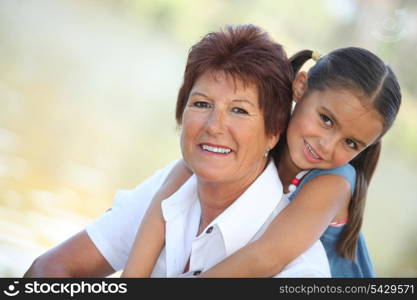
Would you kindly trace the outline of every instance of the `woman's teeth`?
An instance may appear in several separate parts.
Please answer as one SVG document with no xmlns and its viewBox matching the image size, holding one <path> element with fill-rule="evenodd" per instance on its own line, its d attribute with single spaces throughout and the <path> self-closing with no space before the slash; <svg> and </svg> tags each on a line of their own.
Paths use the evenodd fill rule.
<svg viewBox="0 0 417 300">
<path fill-rule="evenodd" d="M 230 153 L 232 150 L 228 148 L 215 147 L 206 145 L 201 145 L 200 147 L 204 150 L 217 153 L 226 154 Z"/>
</svg>

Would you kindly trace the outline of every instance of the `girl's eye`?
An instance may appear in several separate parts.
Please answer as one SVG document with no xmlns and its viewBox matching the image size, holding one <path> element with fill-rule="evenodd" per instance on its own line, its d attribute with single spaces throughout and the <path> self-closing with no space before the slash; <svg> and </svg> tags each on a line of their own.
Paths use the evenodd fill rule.
<svg viewBox="0 0 417 300">
<path fill-rule="evenodd" d="M 233 109 L 232 107 L 232 112 L 239 114 L 248 114 L 248 113 L 247 111 L 243 109 L 238 107 L 234 107 Z"/>
<path fill-rule="evenodd" d="M 198 108 L 210 108 L 210 104 L 208 102 L 202 101 L 197 101 L 193 103 L 193 107 L 194 106 Z"/>
<path fill-rule="evenodd" d="M 355 150 L 358 148 L 357 143 L 351 139 L 346 139 L 345 141 L 347 146 L 352 149 Z"/>
<path fill-rule="evenodd" d="M 320 116 L 320 118 L 324 124 L 324 125 L 329 127 L 333 125 L 333 123 L 331 119 L 325 115 L 323 114 L 318 115 Z"/>
</svg>

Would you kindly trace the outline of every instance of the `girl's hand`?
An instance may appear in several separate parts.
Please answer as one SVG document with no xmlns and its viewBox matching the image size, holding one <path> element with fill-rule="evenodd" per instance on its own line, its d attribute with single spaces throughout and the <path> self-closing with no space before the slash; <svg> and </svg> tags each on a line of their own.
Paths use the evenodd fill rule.
<svg viewBox="0 0 417 300">
<path fill-rule="evenodd" d="M 122 273 L 122 277 L 150 277 L 155 264 L 165 243 L 165 224 L 162 213 L 161 202 L 175 193 L 192 174 L 187 168 L 185 163 L 181 159 L 170 172 L 162 185 L 158 191 L 154 196 L 149 208 L 145 215 L 139 228 L 128 259 L 126 267 Z"/>
</svg>

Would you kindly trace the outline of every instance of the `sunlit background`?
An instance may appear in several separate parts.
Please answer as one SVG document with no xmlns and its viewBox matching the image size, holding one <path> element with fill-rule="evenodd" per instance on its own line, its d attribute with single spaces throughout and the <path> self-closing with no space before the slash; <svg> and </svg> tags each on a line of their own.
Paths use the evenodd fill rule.
<svg viewBox="0 0 417 300">
<path fill-rule="evenodd" d="M 47 0 L 0 0 L 0 277 L 20 277 L 38 255 L 77 232 L 111 206 L 116 190 L 132 188 L 155 171 L 180 156 L 177 129 L 174 116 L 176 96 L 181 80 L 188 49 L 206 33 L 228 24 L 252 23 L 262 27 L 284 46 L 289 55 L 306 48 L 327 52 L 339 47 L 360 46 L 375 52 L 393 67 L 401 82 L 403 94 L 403 104 L 396 124 L 383 141 L 383 154 L 370 189 L 363 228 L 378 277 L 417 277 L 417 198 L 415 190 L 417 182 L 417 7 L 416 1 L 375 1 L 333 0 L 324 1 L 230 0 L 193 1 L 153 0 L 145 1 L 109 0 L 78 0 L 69 1 Z"/>
</svg>

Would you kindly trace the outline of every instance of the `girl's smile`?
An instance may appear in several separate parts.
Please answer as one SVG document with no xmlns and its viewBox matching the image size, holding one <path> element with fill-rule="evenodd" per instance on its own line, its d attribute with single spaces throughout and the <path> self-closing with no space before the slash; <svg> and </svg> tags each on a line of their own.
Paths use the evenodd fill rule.
<svg viewBox="0 0 417 300">
<path fill-rule="evenodd" d="M 307 160 L 313 163 L 321 162 L 322 160 L 321 156 L 317 154 L 317 153 L 304 139 L 304 146 L 303 151 Z"/>
</svg>

